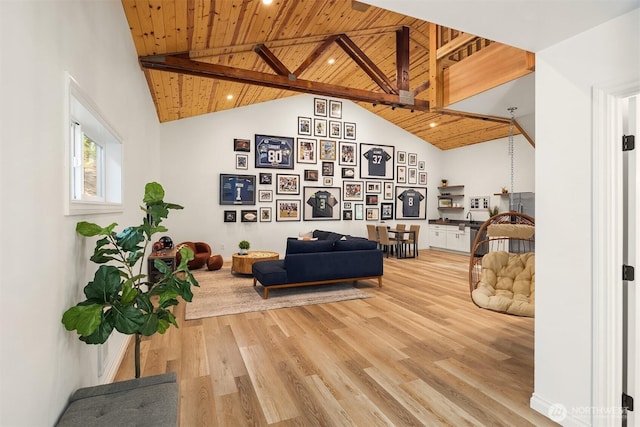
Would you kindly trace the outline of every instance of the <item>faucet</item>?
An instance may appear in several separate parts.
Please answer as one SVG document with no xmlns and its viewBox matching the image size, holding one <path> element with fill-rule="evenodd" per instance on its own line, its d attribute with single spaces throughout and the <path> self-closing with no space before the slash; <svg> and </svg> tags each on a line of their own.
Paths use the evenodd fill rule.
<svg viewBox="0 0 640 427">
<path fill-rule="evenodd" d="M 466 216 L 467 219 L 471 222 L 473 221 L 472 217 L 472 213 L 473 212 L 469 211 Z"/>
</svg>

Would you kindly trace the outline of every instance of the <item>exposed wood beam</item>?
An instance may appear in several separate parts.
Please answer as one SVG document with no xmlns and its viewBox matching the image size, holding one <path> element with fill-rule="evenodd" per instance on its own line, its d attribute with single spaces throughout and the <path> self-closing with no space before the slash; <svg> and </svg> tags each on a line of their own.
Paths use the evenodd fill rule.
<svg viewBox="0 0 640 427">
<path fill-rule="evenodd" d="M 289 76 L 291 73 L 285 65 L 263 44 L 259 44 L 255 46 L 254 51 L 256 53 L 279 75 L 285 76 Z"/>
<path fill-rule="evenodd" d="M 140 64 L 143 68 L 191 75 L 201 77 L 217 79 L 299 92 L 339 98 L 375 104 L 392 105 L 401 108 L 415 109 L 421 111 L 429 111 L 429 102 L 422 100 L 415 100 L 413 104 L 403 104 L 400 98 L 397 94 L 380 93 L 359 89 L 300 79 L 291 79 L 286 76 L 272 74 L 195 61 L 188 58 L 183 54 L 161 55 L 148 56 L 139 58 Z"/>
<path fill-rule="evenodd" d="M 535 141 L 531 137 L 520 125 L 517 121 L 518 120 L 514 120 L 514 125 L 520 132 L 531 145 L 531 146 L 535 148 Z"/>
<path fill-rule="evenodd" d="M 400 90 L 408 91 L 410 82 L 409 77 L 410 62 L 409 55 L 409 27 L 402 27 L 402 29 L 396 31 L 396 61 L 397 69 L 396 73 L 397 83 L 397 88 Z"/>
<path fill-rule="evenodd" d="M 439 42 L 439 36 L 438 25 L 429 22 L 429 75 L 428 98 L 432 111 L 435 111 L 443 106 L 443 90 L 442 73 L 440 69 L 440 62 L 437 57 L 437 50 Z"/>
<path fill-rule="evenodd" d="M 295 76 L 299 76 L 309 67 L 319 59 L 319 58 L 329 47 L 332 44 L 341 36 L 339 35 L 331 35 L 324 40 L 302 63 L 294 73 Z"/>
<path fill-rule="evenodd" d="M 479 37 L 474 35 L 468 34 L 461 34 L 448 43 L 441 47 L 437 49 L 436 58 L 438 59 L 442 59 L 466 44 Z"/>
<path fill-rule="evenodd" d="M 430 81 L 428 80 L 426 81 L 414 89 L 413 90 L 412 92 L 415 98 L 418 94 L 426 90 L 430 87 Z"/>
<path fill-rule="evenodd" d="M 510 119 L 506 117 L 495 116 L 489 115 L 485 115 L 460 111 L 447 109 L 437 109 L 437 112 L 444 114 L 442 115 L 457 116 L 462 117 L 482 120 L 500 123 L 508 124 L 510 123 Z"/>
<path fill-rule="evenodd" d="M 494 43 L 489 46 L 444 70 L 443 77 L 444 89 L 443 93 L 444 97 L 442 106 L 449 105 L 533 72 L 535 65 L 532 53 L 499 43 Z"/>
<path fill-rule="evenodd" d="M 369 57 L 346 35 L 343 35 L 336 40 L 336 43 L 362 68 L 365 73 L 371 77 L 373 81 L 377 83 L 382 90 L 389 94 L 398 94 L 398 90 L 393 85 L 389 79 Z"/>
</svg>

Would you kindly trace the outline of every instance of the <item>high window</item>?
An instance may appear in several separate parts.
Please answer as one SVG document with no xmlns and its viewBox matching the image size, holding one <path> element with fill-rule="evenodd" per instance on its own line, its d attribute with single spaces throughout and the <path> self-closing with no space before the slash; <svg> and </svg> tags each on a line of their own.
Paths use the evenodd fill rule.
<svg viewBox="0 0 640 427">
<path fill-rule="evenodd" d="M 68 156 L 69 196 L 67 214 L 71 215 L 78 214 L 115 212 L 122 210 L 122 144 L 116 132 L 111 128 L 95 106 L 81 90 L 75 81 L 69 76 L 69 131 Z"/>
</svg>

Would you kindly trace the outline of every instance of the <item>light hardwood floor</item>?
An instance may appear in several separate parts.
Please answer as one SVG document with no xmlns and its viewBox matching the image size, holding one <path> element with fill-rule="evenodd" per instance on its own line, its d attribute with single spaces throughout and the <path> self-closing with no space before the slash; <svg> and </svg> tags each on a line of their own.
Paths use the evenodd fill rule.
<svg viewBox="0 0 640 427">
<path fill-rule="evenodd" d="M 468 288 L 468 256 L 423 249 L 417 259 L 385 259 L 383 287 L 379 289 L 374 281 L 363 281 L 359 285 L 375 296 L 367 299 L 185 321 L 183 302 L 175 309 L 180 329 L 171 328 L 165 335 L 156 335 L 142 342 L 142 376 L 172 371 L 178 372 L 180 391 L 179 426 L 425 426 L 552 426 L 556 424 L 529 408 L 529 400 L 533 390 L 533 319 L 498 314 L 477 308 L 470 300 Z M 133 349 L 131 345 L 116 376 L 116 380 L 133 378 Z"/>
</svg>

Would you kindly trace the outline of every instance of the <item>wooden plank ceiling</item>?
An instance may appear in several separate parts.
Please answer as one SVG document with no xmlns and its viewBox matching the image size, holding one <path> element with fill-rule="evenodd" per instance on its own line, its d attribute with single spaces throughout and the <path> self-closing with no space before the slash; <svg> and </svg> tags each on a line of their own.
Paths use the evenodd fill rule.
<svg viewBox="0 0 640 427">
<path fill-rule="evenodd" d="M 450 149 L 508 136 L 509 118 L 483 117 L 447 110 L 447 104 L 533 71 L 533 55 L 478 37 L 350 0 L 275 0 L 268 6 L 260 0 L 122 0 L 134 43 L 152 95 L 160 123 L 291 96 L 304 92 L 353 100 L 363 107 L 441 149 Z M 464 66 L 475 58 L 475 69 Z M 483 56 L 493 69 L 483 68 Z"/>
</svg>

